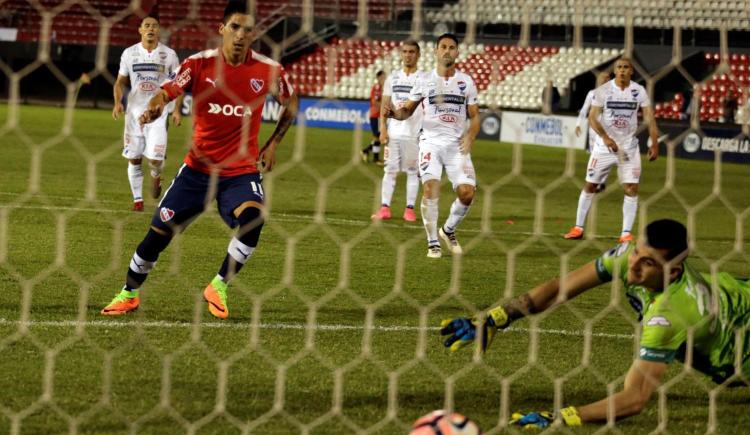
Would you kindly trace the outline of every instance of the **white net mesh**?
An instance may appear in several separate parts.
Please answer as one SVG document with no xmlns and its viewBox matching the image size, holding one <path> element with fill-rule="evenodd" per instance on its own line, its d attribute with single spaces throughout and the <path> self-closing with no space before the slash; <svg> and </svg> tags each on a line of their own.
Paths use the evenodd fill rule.
<svg viewBox="0 0 750 435">
<path fill-rule="evenodd" d="M 112 70 L 123 48 L 140 40 L 135 29 L 155 1 L 2 1 L 2 18 L 20 43 L 4 43 L 0 62 L 7 103 L 0 108 L 0 187 L 0 367 L 0 433 L 405 433 L 418 416 L 439 408 L 461 411 L 491 434 L 516 430 L 507 424 L 513 412 L 584 405 L 620 390 L 637 351 L 641 328 L 619 281 L 500 332 L 489 353 L 449 354 L 437 334 L 440 320 L 480 311 L 520 295 L 543 280 L 572 271 L 614 245 L 620 230 L 622 189 L 613 183 L 593 201 L 584 240 L 572 242 L 559 237 L 571 225 L 588 158 L 583 150 L 528 146 L 520 126 L 503 125 L 514 141 L 478 140 L 474 152 L 479 187 L 471 212 L 458 231 L 465 254 L 427 260 L 422 226 L 399 221 L 373 222 L 367 217 L 379 206 L 382 169 L 360 161 L 360 151 L 371 139 L 364 122 L 351 131 L 314 126 L 327 115 L 353 116 L 347 100 L 368 98 L 376 71 L 399 68 L 398 40 L 415 37 L 421 44 L 420 70 L 434 68 L 434 34 L 452 30 L 462 34 L 458 66 L 476 80 L 483 117 L 503 118 L 504 112 L 545 113 L 579 107 L 573 99 L 621 54 L 633 57 L 636 79 L 647 88 L 660 123 L 663 154 L 655 163 L 644 163 L 636 235 L 653 219 L 667 217 L 687 223 L 693 265 L 718 283 L 718 271 L 747 277 L 750 263 L 745 242 L 750 205 L 746 189 L 748 56 L 732 37 L 746 35 L 750 9 L 746 1 L 631 2 L 575 0 L 421 2 L 417 1 L 249 2 L 258 17 L 262 48 L 284 65 L 304 97 L 321 97 L 300 110 L 300 123 L 286 135 L 277 167 L 264 178 L 268 215 L 257 253 L 230 286 L 231 318 L 221 323 L 208 316 L 200 293 L 219 265 L 233 232 L 225 227 L 213 206 L 170 244 L 143 288 L 140 311 L 119 319 L 104 318 L 98 312 L 120 287 L 132 253 L 148 226 L 149 214 L 132 213 L 121 152 L 122 123 L 109 120 L 110 92 L 118 74 Z M 747 426 L 747 389 L 728 389 L 739 375 L 717 385 L 695 370 L 690 351 L 684 365 L 673 363 L 656 395 L 640 416 L 620 422 L 610 416 L 605 429 L 619 432 L 724 433 Z M 159 1 L 163 41 L 184 54 L 215 46 L 224 2 Z M 171 178 L 191 144 L 190 126 L 170 127 L 166 177 Z M 455 195 L 443 181 L 440 214 L 443 220 Z M 394 199 L 394 217 L 402 210 L 404 177 L 400 177 Z M 683 159 L 697 140 L 697 153 L 713 153 L 713 160 Z M 742 365 L 743 327 L 738 324 L 736 366 Z M 736 119 L 732 119 L 725 98 L 736 94 Z M 544 92 L 550 85 L 559 90 L 562 103 Z M 641 33 L 661 43 L 643 48 Z M 261 130 L 261 142 L 273 129 L 268 124 Z"/>
</svg>

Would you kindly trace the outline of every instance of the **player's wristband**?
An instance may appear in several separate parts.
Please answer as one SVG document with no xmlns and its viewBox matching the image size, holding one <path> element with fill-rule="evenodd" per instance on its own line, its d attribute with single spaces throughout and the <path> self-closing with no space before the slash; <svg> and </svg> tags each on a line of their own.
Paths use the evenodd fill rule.
<svg viewBox="0 0 750 435">
<path fill-rule="evenodd" d="M 487 315 L 492 318 L 497 329 L 504 329 L 509 326 L 510 320 L 506 312 L 501 305 L 497 307 L 489 310 Z"/>
<path fill-rule="evenodd" d="M 560 410 L 560 415 L 562 419 L 566 426 L 582 426 L 582 421 L 580 415 L 578 411 L 575 407 L 571 406 L 570 407 L 564 408 Z"/>
</svg>

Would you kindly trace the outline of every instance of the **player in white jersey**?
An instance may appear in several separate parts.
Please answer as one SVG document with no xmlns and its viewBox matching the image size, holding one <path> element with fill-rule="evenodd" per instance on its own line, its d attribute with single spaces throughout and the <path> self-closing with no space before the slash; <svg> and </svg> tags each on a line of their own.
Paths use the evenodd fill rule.
<svg viewBox="0 0 750 435">
<path fill-rule="evenodd" d="M 625 194 L 623 204 L 623 222 L 619 242 L 632 241 L 631 231 L 636 217 L 638 198 L 638 187 L 641 171 L 640 152 L 636 136 L 638 117 L 638 108 L 642 110 L 644 119 L 648 124 L 651 143 L 648 149 L 648 157 L 651 162 L 658 157 L 658 129 L 646 90 L 643 86 L 631 81 L 633 67 L 629 58 L 619 58 L 614 65 L 615 79 L 605 83 L 595 90 L 589 115 L 589 126 L 595 133 L 587 169 L 586 184 L 580 194 L 576 220 L 576 224 L 564 237 L 568 239 L 579 239 L 583 237 L 585 219 L 598 185 L 605 182 L 613 166 L 617 166 L 619 179 L 623 186 Z"/>
<path fill-rule="evenodd" d="M 161 195 L 161 173 L 166 153 L 167 141 L 167 119 L 168 113 L 166 109 L 160 119 L 142 127 L 138 124 L 138 118 L 145 110 L 149 100 L 158 92 L 161 84 L 169 79 L 173 79 L 179 66 L 179 61 L 175 51 L 159 42 L 160 29 L 158 20 L 152 16 L 148 16 L 143 19 L 139 28 L 141 42 L 126 49 L 122 55 L 117 79 L 114 85 L 114 106 L 112 114 L 115 121 L 124 110 L 122 100 L 125 86 L 130 86 L 125 117 L 123 157 L 129 159 L 128 175 L 134 203 L 133 211 L 143 211 L 142 189 L 144 176 L 141 165 L 143 156 L 148 160 L 152 181 L 151 194 L 155 199 Z M 175 125 L 181 124 L 182 95 L 175 102 L 172 118 Z"/>
<path fill-rule="evenodd" d="M 428 258 L 438 258 L 442 255 L 438 234 L 446 243 L 452 254 L 462 254 L 462 249 L 456 239 L 455 230 L 466 215 L 473 201 L 476 188 L 476 176 L 470 153 L 480 127 L 480 121 L 477 100 L 477 89 L 471 77 L 456 69 L 456 60 L 458 56 L 458 41 L 455 35 L 445 34 L 438 37 L 436 46 L 437 68 L 421 77 L 411 91 L 408 101 L 399 108 L 389 107 L 386 116 L 401 120 L 408 119 L 421 104 L 424 111 L 419 146 L 419 172 L 423 185 L 421 212 L 428 239 Z M 444 225 L 438 231 L 438 201 L 443 167 L 458 197 L 452 204 L 449 215 Z M 470 120 L 468 128 L 465 123 Z"/>
<path fill-rule="evenodd" d="M 380 143 L 385 146 L 384 153 L 384 172 L 381 191 L 381 207 L 377 213 L 372 216 L 373 219 L 391 219 L 390 204 L 396 184 L 398 172 L 405 172 L 407 177 L 406 184 L 406 206 L 402 219 L 411 222 L 417 221 L 414 208 L 419 187 L 418 171 L 417 166 L 419 132 L 422 124 L 422 108 L 418 108 L 412 116 L 405 120 L 401 121 L 386 118 L 384 110 L 393 104 L 396 108 L 402 106 L 409 98 L 409 94 L 423 72 L 417 70 L 417 65 L 420 55 L 420 48 L 417 42 L 413 40 L 407 40 L 402 43 L 400 50 L 402 69 L 394 71 L 389 75 L 384 84 L 380 123 Z"/>
</svg>

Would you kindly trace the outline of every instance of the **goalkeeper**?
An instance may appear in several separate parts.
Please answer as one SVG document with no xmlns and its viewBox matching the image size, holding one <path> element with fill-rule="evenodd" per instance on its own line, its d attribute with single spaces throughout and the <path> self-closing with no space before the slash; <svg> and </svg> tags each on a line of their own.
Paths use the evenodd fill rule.
<svg viewBox="0 0 750 435">
<path fill-rule="evenodd" d="M 746 334 L 737 342 L 735 335 L 750 325 L 750 281 L 737 279 L 724 272 L 714 275 L 698 273 L 685 261 L 688 249 L 686 228 L 679 222 L 666 219 L 652 222 L 646 228 L 646 234 L 637 244 L 629 243 L 620 244 L 595 260 L 568 274 L 564 280 L 553 279 L 500 306 L 490 309 L 484 318 L 461 318 L 443 321 L 441 334 L 448 336 L 444 345 L 454 351 L 479 339 L 482 351 L 488 347 L 497 330 L 506 328 L 515 320 L 547 310 L 603 283 L 619 278 L 623 284 L 630 303 L 637 313 L 642 326 L 638 357 L 632 364 L 625 378 L 623 390 L 596 402 L 577 407 L 571 406 L 560 410 L 560 419 L 568 426 L 607 420 L 609 401 L 613 402 L 614 418 L 623 418 L 640 413 L 658 387 L 669 364 L 676 360 L 684 363 L 688 348 L 688 336 L 692 335 L 692 367 L 711 377 L 714 382 L 731 386 L 745 385 L 750 374 L 750 334 Z M 556 417 L 547 411 L 513 415 L 512 425 L 547 427 Z"/>
</svg>

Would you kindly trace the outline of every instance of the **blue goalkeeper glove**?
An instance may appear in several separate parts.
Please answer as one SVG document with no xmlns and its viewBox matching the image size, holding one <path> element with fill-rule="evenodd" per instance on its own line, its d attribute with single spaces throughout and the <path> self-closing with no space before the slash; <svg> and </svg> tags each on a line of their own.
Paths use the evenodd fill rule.
<svg viewBox="0 0 750 435">
<path fill-rule="evenodd" d="M 488 348 L 492 341 L 497 330 L 506 328 L 510 323 L 507 315 L 505 311 L 502 307 L 497 307 L 487 312 L 487 314 L 480 317 L 448 319 L 441 321 L 441 335 L 447 335 L 444 345 L 454 352 L 472 343 L 477 338 L 477 328 L 483 328 L 481 347 L 483 352 Z"/>
<path fill-rule="evenodd" d="M 544 411 L 540 412 L 534 412 L 525 414 L 519 413 L 514 413 L 511 418 L 509 424 L 523 427 L 525 429 L 543 429 L 548 427 L 555 419 L 554 415 L 551 412 Z M 577 409 L 571 406 L 560 410 L 560 416 L 565 426 L 580 426 L 583 424 Z"/>
</svg>

